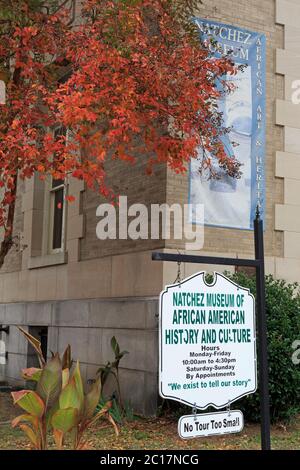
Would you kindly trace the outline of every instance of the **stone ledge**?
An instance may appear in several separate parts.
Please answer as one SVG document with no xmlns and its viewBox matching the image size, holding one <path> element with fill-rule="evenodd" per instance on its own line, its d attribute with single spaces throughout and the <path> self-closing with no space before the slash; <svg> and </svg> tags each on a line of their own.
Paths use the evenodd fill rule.
<svg viewBox="0 0 300 470">
<path fill-rule="evenodd" d="M 55 265 L 66 264 L 68 259 L 68 257 L 67 252 L 58 252 L 60 253 L 55 253 L 47 255 L 38 256 L 32 257 L 29 258 L 28 265 L 28 269 L 35 269 L 43 267 L 53 266 Z"/>
</svg>

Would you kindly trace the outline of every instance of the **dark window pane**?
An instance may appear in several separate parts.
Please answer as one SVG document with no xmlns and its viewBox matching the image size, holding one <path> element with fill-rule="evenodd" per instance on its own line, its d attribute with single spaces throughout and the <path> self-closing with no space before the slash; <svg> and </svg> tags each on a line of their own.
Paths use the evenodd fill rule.
<svg viewBox="0 0 300 470">
<path fill-rule="evenodd" d="M 29 326 L 28 331 L 34 337 L 41 342 L 41 348 L 43 356 L 46 361 L 47 357 L 48 334 L 48 327 L 38 326 Z M 30 343 L 28 343 L 27 358 L 27 366 L 28 368 L 33 367 L 39 368 L 40 367 L 36 352 Z"/>
<path fill-rule="evenodd" d="M 52 179 L 52 188 L 55 188 L 64 184 L 64 180 L 62 179 Z"/>
<path fill-rule="evenodd" d="M 39 332 L 42 353 L 45 360 L 46 362 L 47 360 L 47 354 L 48 336 L 48 327 L 41 327 L 40 331 Z"/>
<path fill-rule="evenodd" d="M 54 132 L 55 138 L 56 139 L 60 137 L 61 136 L 66 136 L 66 128 L 62 126 L 63 127 L 56 128 Z M 52 188 L 55 188 L 64 184 L 64 180 L 62 179 L 56 179 L 52 178 Z M 56 155 L 54 155 L 54 160 L 56 159 Z"/>
<path fill-rule="evenodd" d="M 62 187 L 54 193 L 54 209 L 53 232 L 53 239 L 52 248 L 54 249 L 58 249 L 62 247 L 62 237 L 63 215 L 64 192 L 64 191 Z"/>
</svg>

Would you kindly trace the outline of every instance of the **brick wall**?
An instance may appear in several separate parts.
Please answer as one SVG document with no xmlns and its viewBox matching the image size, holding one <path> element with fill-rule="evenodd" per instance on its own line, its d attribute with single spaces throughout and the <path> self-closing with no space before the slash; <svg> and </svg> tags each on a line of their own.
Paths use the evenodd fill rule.
<svg viewBox="0 0 300 470">
<path fill-rule="evenodd" d="M 106 166 L 106 171 L 108 176 L 107 183 L 113 190 L 115 194 L 124 195 L 128 196 L 128 206 L 135 203 L 145 204 L 149 210 L 150 204 L 163 204 L 166 200 L 166 188 L 167 174 L 165 166 L 159 166 L 154 170 L 154 174 L 151 176 L 146 175 L 146 158 L 142 155 L 136 164 L 132 165 L 121 161 L 109 162 Z M 82 211 L 85 218 L 85 231 L 84 236 L 81 240 L 80 259 L 86 260 L 104 256 L 143 250 L 150 250 L 158 247 L 162 247 L 163 243 L 159 240 L 110 240 L 99 240 L 96 235 L 96 226 L 100 219 L 96 214 L 96 210 L 99 204 L 107 202 L 104 198 L 93 192 L 86 190 L 83 194 Z"/>
</svg>

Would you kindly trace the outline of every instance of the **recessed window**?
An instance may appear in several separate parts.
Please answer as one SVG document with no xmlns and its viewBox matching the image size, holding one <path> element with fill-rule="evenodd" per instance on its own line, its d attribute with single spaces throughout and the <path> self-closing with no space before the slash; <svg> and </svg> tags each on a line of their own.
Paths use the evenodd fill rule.
<svg viewBox="0 0 300 470">
<path fill-rule="evenodd" d="M 48 336 L 48 327 L 42 326 L 29 326 L 28 330 L 29 334 L 30 334 L 40 341 L 41 345 L 41 349 L 45 362 L 47 359 Z M 35 367 L 39 368 L 40 366 L 36 352 L 29 342 L 28 344 L 27 355 L 27 368 Z"/>
<path fill-rule="evenodd" d="M 51 214 L 52 224 L 51 250 L 63 250 L 63 241 L 64 219 L 64 180 L 53 180 L 52 184 L 51 193 Z"/>
<path fill-rule="evenodd" d="M 51 186 L 50 191 L 50 233 L 49 240 L 50 244 L 49 248 L 51 253 L 59 252 L 64 250 L 64 239 L 65 217 L 65 181 L 62 179 L 56 179 L 52 178 Z M 66 136 L 66 129 L 62 127 L 55 130 L 55 138 L 63 135 Z"/>
</svg>

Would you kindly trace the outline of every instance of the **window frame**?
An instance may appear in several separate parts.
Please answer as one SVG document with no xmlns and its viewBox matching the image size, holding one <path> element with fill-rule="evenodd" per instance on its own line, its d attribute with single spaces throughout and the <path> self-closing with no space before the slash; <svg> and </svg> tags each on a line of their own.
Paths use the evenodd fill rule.
<svg viewBox="0 0 300 470">
<path fill-rule="evenodd" d="M 49 243 L 48 250 L 50 254 L 53 254 L 65 251 L 65 238 L 66 216 L 66 206 L 65 202 L 66 188 L 66 184 L 64 183 L 54 187 L 52 185 L 53 180 L 52 179 L 51 184 L 49 191 L 50 206 L 49 211 L 49 232 L 48 237 Z M 54 240 L 54 234 L 55 212 L 56 208 L 55 207 L 55 199 L 56 193 L 61 190 L 63 190 L 63 202 L 61 210 L 62 210 L 61 235 L 61 246 L 58 248 L 53 248 Z"/>
<path fill-rule="evenodd" d="M 67 193 L 67 180 L 56 186 L 53 185 L 54 177 L 50 177 L 49 187 L 47 189 L 49 201 L 48 210 L 48 222 L 47 251 L 49 255 L 54 254 L 61 253 L 66 251 L 66 229 L 67 205 L 65 201 Z M 61 248 L 53 248 L 54 238 L 54 234 L 55 200 L 55 193 L 61 190 L 63 188 L 63 192 L 62 217 L 61 240 Z M 52 130 L 54 135 L 64 127 L 62 126 L 57 126 Z M 65 129 L 66 140 L 68 140 L 68 129 Z M 52 157 L 55 158 L 55 156 Z"/>
</svg>

